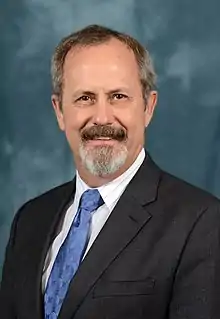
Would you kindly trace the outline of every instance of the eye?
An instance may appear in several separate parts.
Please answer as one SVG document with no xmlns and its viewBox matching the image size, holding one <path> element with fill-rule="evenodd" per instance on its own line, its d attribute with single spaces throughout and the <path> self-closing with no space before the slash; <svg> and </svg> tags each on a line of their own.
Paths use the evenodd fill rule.
<svg viewBox="0 0 220 319">
<path fill-rule="evenodd" d="M 86 101 L 84 102 L 91 100 L 91 97 L 86 95 L 84 95 L 80 97 L 76 100 L 79 101 Z"/>
<path fill-rule="evenodd" d="M 120 93 L 114 93 L 116 94 L 112 94 L 114 95 L 112 96 L 114 100 L 120 100 L 125 99 L 128 97 L 124 94 Z"/>
</svg>

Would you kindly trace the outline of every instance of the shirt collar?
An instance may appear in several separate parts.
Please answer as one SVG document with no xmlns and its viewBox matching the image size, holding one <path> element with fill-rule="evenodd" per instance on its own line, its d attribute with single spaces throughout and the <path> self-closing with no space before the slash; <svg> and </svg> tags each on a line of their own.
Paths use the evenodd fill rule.
<svg viewBox="0 0 220 319">
<path fill-rule="evenodd" d="M 113 203 L 117 201 L 133 177 L 136 173 L 143 162 L 145 158 L 145 151 L 143 147 L 141 151 L 139 154 L 136 159 L 128 169 L 121 175 L 112 181 L 108 183 L 97 188 L 99 191 L 106 205 L 110 210 L 113 204 Z M 76 173 L 76 190 L 75 199 L 77 202 L 77 206 L 82 195 L 87 189 L 91 189 L 90 188 L 81 178 L 77 170 Z"/>
</svg>

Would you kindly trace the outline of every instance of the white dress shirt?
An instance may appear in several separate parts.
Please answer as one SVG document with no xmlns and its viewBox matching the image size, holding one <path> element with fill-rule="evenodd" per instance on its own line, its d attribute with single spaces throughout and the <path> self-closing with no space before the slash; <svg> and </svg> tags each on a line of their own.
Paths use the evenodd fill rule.
<svg viewBox="0 0 220 319">
<path fill-rule="evenodd" d="M 104 225 L 115 206 L 120 198 L 125 189 L 140 167 L 144 160 L 145 156 L 145 152 L 144 148 L 143 148 L 136 159 L 134 163 L 124 173 L 114 180 L 104 185 L 97 188 L 104 201 L 104 204 L 92 213 L 92 217 L 89 238 L 88 244 L 83 258 L 85 257 L 96 238 Z M 76 172 L 76 190 L 74 200 L 72 205 L 68 208 L 60 231 L 49 250 L 46 259 L 42 279 L 42 290 L 45 291 L 48 279 L 55 260 L 59 250 L 65 239 L 68 233 L 75 216 L 77 212 L 78 207 L 81 196 L 86 190 L 90 188 L 80 177 L 78 172 Z"/>
</svg>

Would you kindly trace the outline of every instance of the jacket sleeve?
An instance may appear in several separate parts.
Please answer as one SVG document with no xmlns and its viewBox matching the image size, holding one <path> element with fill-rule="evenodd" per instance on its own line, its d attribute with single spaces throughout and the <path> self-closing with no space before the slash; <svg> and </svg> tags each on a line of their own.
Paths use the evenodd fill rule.
<svg viewBox="0 0 220 319">
<path fill-rule="evenodd" d="M 201 213 L 189 235 L 182 254 L 176 274 L 172 294 L 168 318 L 173 319 L 220 319 L 220 206 L 218 202 L 214 207 L 210 207 Z"/>
<path fill-rule="evenodd" d="M 16 265 L 16 259 L 14 255 L 14 246 L 16 238 L 16 231 L 18 220 L 21 212 L 18 212 L 15 217 L 12 223 L 9 240 L 6 247 L 4 264 L 3 265 L 2 277 L 0 289 L 0 317 L 6 319 L 16 319 L 17 317 L 15 311 L 14 289 L 15 287 L 14 277 L 14 273 Z"/>
</svg>

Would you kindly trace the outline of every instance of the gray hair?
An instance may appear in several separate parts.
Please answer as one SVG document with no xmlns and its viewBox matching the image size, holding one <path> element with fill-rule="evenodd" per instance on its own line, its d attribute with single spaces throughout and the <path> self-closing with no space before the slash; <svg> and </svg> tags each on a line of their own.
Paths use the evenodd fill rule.
<svg viewBox="0 0 220 319">
<path fill-rule="evenodd" d="M 138 65 L 141 84 L 142 86 L 143 97 L 147 101 L 148 93 L 155 88 L 156 84 L 156 74 L 148 50 L 143 47 L 137 40 L 127 34 L 116 31 L 102 26 L 96 25 L 90 25 L 74 33 L 73 33 L 62 39 L 56 48 L 54 53 L 52 57 L 51 66 L 52 86 L 53 92 L 58 98 L 61 102 L 62 98 L 63 82 L 63 68 L 66 56 L 69 51 L 73 48 L 85 47 L 89 46 L 98 45 L 109 41 L 114 38 L 125 44 L 129 49 L 133 51 Z"/>
</svg>

